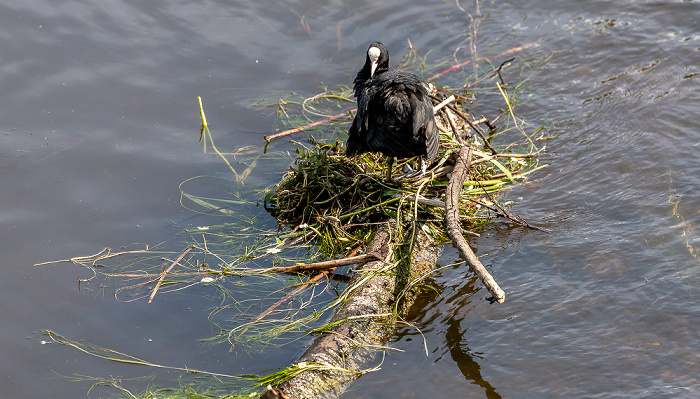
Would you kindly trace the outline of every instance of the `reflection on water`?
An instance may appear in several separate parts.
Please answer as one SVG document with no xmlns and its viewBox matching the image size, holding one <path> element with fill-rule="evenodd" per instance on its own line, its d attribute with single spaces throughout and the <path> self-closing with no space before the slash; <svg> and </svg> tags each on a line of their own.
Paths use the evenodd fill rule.
<svg viewBox="0 0 700 399">
<path fill-rule="evenodd" d="M 481 372 L 481 368 L 477 356 L 470 353 L 465 337 L 463 329 L 461 327 L 460 320 L 456 318 L 451 318 L 447 323 L 447 327 L 445 333 L 445 344 L 449 351 L 451 359 L 455 362 L 464 377 L 466 381 L 481 388 L 485 393 L 487 398 L 501 398 L 494 388 L 489 382 L 485 380 Z"/>
<path fill-rule="evenodd" d="M 211 305 L 196 291 L 158 297 L 152 304 L 120 302 L 113 298 L 118 286 L 77 286 L 83 272 L 69 264 L 32 268 L 35 263 L 97 252 L 105 246 L 163 242 L 188 228 L 216 223 L 210 216 L 194 214 L 180 205 L 178 186 L 194 176 L 230 177 L 218 158 L 203 154 L 198 139 L 197 96 L 202 96 L 219 149 L 232 150 L 253 144 L 262 152 L 262 136 L 280 128 L 273 108 L 255 108 L 253 101 L 290 92 L 315 94 L 323 82 L 350 83 L 368 43 L 381 39 L 396 54 L 406 53 L 406 38 L 430 61 L 454 54 L 461 61 L 468 57 L 469 16 L 452 3 L 295 3 L 245 2 L 234 6 L 225 2 L 151 4 L 127 2 L 90 4 L 33 0 L 0 5 L 0 88 L 0 169 L 3 239 L 0 313 L 3 318 L 0 378 L 7 397 L 74 397 L 85 394 L 91 383 L 72 383 L 53 374 L 135 377 L 154 372 L 92 358 L 41 342 L 41 328 L 165 364 L 232 373 L 254 372 L 287 365 L 303 351 L 302 343 L 250 356 L 217 347 L 206 351 L 196 341 L 213 333 L 207 318 Z M 695 2 L 605 2 L 567 3 L 531 0 L 515 3 L 485 2 L 475 44 L 479 56 L 491 56 L 540 39 L 542 44 L 520 55 L 534 68 L 515 110 L 533 124 L 554 127 L 544 160 L 553 165 L 508 195 L 517 213 L 554 233 L 528 231 L 499 222 L 487 227 L 473 246 L 509 296 L 505 305 L 488 305 L 486 294 L 464 266 L 450 268 L 430 282 L 441 294 L 428 290 L 412 309 L 410 322 L 419 328 L 400 331 L 393 344 L 404 352 L 389 351 L 381 370 L 362 377 L 345 397 L 640 397 L 698 396 L 698 303 L 695 299 L 700 271 L 697 255 L 698 192 L 700 176 L 697 106 L 700 52 Z M 285 162 L 259 162 L 249 178 L 249 188 L 262 188 L 279 180 Z M 230 191 L 229 185 L 214 180 L 200 194 Z M 177 376 L 164 373 L 155 376 L 158 386 L 176 385 Z M 259 208 L 242 206 L 235 212 L 268 218 Z M 510 84 L 523 79 L 506 68 L 502 77 Z M 495 106 L 486 95 L 480 102 L 482 114 Z M 269 150 L 284 152 L 292 145 L 279 140 Z M 458 258 L 449 248 L 440 263 L 448 264 Z M 475 17 L 473 3 L 458 3 Z"/>
</svg>

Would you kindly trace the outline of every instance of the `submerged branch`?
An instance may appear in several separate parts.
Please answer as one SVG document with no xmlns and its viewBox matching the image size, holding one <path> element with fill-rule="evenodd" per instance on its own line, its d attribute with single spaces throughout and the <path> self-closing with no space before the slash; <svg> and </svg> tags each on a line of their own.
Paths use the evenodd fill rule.
<svg viewBox="0 0 700 399">
<path fill-rule="evenodd" d="M 518 52 L 530 47 L 538 45 L 543 41 L 539 40 L 534 42 L 526 44 L 522 46 L 515 47 L 505 51 L 497 55 L 488 57 L 481 57 L 474 60 L 476 62 L 482 61 L 488 59 L 496 59 L 513 53 Z M 435 79 L 453 71 L 457 70 L 471 63 L 471 60 L 468 60 L 452 66 L 430 77 L 427 81 L 434 81 Z"/>
<path fill-rule="evenodd" d="M 487 208 L 494 212 L 498 215 L 505 218 L 518 225 L 546 233 L 551 233 L 550 230 L 532 225 L 525 220 L 519 215 L 512 213 L 508 211 L 504 208 L 496 203 L 490 196 L 487 192 L 484 193 L 489 196 L 491 202 L 490 204 L 482 201 L 474 200 L 474 202 Z"/>
</svg>

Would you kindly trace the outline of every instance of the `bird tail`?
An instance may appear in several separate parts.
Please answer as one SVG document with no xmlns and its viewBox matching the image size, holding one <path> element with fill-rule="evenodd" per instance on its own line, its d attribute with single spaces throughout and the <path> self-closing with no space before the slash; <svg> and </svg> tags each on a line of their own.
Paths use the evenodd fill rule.
<svg viewBox="0 0 700 399">
<path fill-rule="evenodd" d="M 366 145 L 362 141 L 359 135 L 357 127 L 357 119 L 355 119 L 352 124 L 348 132 L 348 139 L 346 145 L 346 156 L 350 157 L 361 154 L 367 152 Z"/>
<path fill-rule="evenodd" d="M 425 130 L 426 138 L 426 143 L 427 155 L 428 159 L 433 159 L 437 156 L 439 148 L 439 133 L 434 118 L 430 118 L 426 126 L 426 132 Z"/>
</svg>

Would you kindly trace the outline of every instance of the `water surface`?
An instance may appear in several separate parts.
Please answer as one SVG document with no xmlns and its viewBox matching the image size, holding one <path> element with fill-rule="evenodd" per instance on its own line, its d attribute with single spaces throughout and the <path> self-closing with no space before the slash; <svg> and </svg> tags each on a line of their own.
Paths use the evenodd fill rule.
<svg viewBox="0 0 700 399">
<path fill-rule="evenodd" d="M 194 176 L 228 177 L 227 169 L 217 157 L 202 152 L 196 96 L 202 96 L 219 148 L 229 150 L 250 145 L 262 150 L 261 136 L 281 127 L 273 110 L 250 106 L 252 101 L 291 92 L 314 95 L 324 82 L 349 84 L 362 63 L 367 43 L 381 39 L 397 57 L 407 51 L 406 39 L 433 60 L 451 56 L 468 60 L 469 17 L 453 2 L 287 2 L 146 2 L 115 1 L 93 5 L 76 1 L 49 2 L 33 0 L 0 5 L 0 169 L 2 226 L 0 382 L 6 397 L 83 397 L 91 384 L 71 382 L 59 375 L 134 376 L 156 374 L 155 385 L 176 386 L 179 373 L 158 371 L 96 359 L 54 344 L 41 345 L 43 328 L 160 363 L 236 374 L 286 366 L 303 352 L 303 342 L 253 356 L 219 347 L 207 351 L 198 341 L 216 331 L 206 320 L 211 304 L 200 299 L 204 288 L 158 297 L 155 303 L 115 301 L 116 286 L 80 286 L 76 282 L 86 271 L 68 263 L 34 268 L 35 263 L 95 253 L 104 248 L 139 243 L 154 245 L 210 220 L 180 206 L 178 184 Z M 484 3 L 475 44 L 478 56 L 491 56 L 541 39 L 541 44 L 514 55 L 532 65 L 526 92 L 516 110 L 535 128 L 545 124 L 553 136 L 542 159 L 552 165 L 508 194 L 518 215 L 553 232 L 547 235 L 496 221 L 471 243 L 508 295 L 504 305 L 488 305 L 487 294 L 463 264 L 449 269 L 430 281 L 442 295 L 427 290 L 411 311 L 410 322 L 419 327 L 399 330 L 393 344 L 404 352 L 389 352 L 380 371 L 367 374 L 345 396 L 349 398 L 402 397 L 697 397 L 700 383 L 698 316 L 698 236 L 700 173 L 698 100 L 700 72 L 700 36 L 697 31 L 698 3 L 623 1 L 565 2 L 533 1 Z M 283 161 L 260 164 L 249 178 L 251 187 L 264 187 L 280 179 Z M 227 192 L 231 181 L 213 179 L 202 194 Z M 440 264 L 447 265 L 458 259 L 457 252 L 447 247 Z M 272 151 L 292 150 L 285 140 L 273 143 Z M 474 3 L 459 2 L 460 6 L 477 17 Z M 523 79 L 506 71 L 503 78 L 514 83 Z M 239 211 L 265 215 L 253 207 Z"/>
</svg>

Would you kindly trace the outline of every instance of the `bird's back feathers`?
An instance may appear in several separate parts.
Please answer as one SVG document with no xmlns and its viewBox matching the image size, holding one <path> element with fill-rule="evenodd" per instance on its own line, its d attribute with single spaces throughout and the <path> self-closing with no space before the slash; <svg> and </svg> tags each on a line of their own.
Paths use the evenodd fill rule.
<svg viewBox="0 0 700 399">
<path fill-rule="evenodd" d="M 389 70 L 366 80 L 362 69 L 355 80 L 355 94 L 358 99 L 358 110 L 350 130 L 347 145 L 347 155 L 351 156 L 371 151 L 380 152 L 390 157 L 405 158 L 422 155 L 432 159 L 438 154 L 438 134 L 431 103 L 425 83 L 414 74 L 395 70 Z"/>
</svg>

